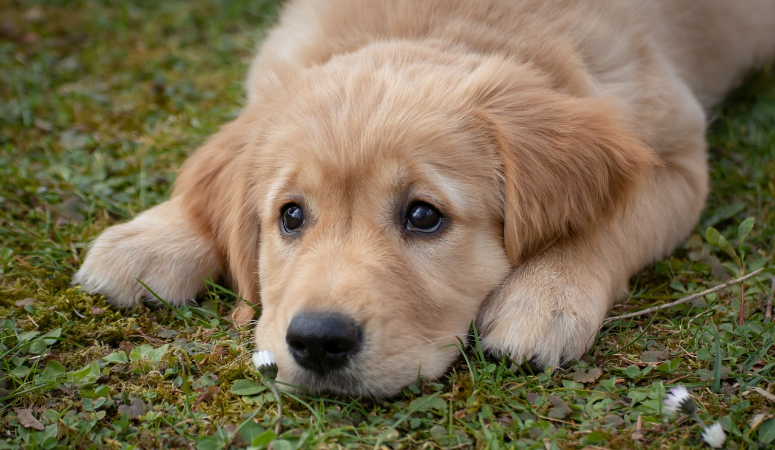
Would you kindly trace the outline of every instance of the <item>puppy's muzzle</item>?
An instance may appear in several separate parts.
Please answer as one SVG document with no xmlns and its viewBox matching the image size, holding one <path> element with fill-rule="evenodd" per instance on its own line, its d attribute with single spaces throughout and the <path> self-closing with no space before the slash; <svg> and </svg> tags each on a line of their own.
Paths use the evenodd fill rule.
<svg viewBox="0 0 775 450">
<path fill-rule="evenodd" d="M 345 367 L 350 360 L 360 351 L 362 342 L 362 330 L 353 319 L 342 314 L 326 312 L 302 312 L 293 317 L 287 331 L 286 340 L 290 353 L 300 366 L 323 375 L 329 372 Z"/>
</svg>

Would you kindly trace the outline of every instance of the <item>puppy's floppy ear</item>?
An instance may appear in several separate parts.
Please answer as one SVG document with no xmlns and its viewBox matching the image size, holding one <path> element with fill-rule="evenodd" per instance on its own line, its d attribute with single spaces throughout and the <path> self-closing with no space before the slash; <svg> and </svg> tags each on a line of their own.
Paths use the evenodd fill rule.
<svg viewBox="0 0 775 450">
<path fill-rule="evenodd" d="M 255 211 L 257 206 L 250 200 L 247 166 L 252 132 L 257 128 L 258 117 L 244 111 L 240 117 L 225 126 L 186 161 L 175 184 L 172 196 L 182 196 L 184 207 L 197 231 L 215 243 L 219 258 L 227 263 L 230 281 L 237 284 L 239 294 L 248 304 L 240 303 L 233 315 L 234 322 L 240 326 L 253 318 L 253 305 L 259 305 L 257 260 L 259 224 Z"/>
<path fill-rule="evenodd" d="M 551 88 L 548 79 L 530 67 L 493 57 L 487 60 L 471 73 L 467 83 L 462 86 L 470 112 L 486 130 L 487 137 L 495 145 L 502 169 L 504 206 L 504 243 L 511 262 L 515 265 L 554 240 L 608 219 L 623 209 L 634 194 L 636 185 L 659 160 L 650 148 L 640 140 L 635 132 L 617 113 L 614 105 L 604 99 L 589 97 L 576 97 Z"/>
</svg>

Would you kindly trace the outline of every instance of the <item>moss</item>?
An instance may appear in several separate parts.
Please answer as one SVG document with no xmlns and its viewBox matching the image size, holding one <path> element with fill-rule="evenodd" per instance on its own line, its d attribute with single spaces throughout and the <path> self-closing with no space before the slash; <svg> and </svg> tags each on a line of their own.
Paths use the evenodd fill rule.
<svg viewBox="0 0 775 450">
<path fill-rule="evenodd" d="M 234 366 L 217 372 L 218 378 L 220 382 L 221 389 L 229 390 L 232 382 L 241 379 L 248 379 L 255 378 L 255 371 L 244 365 Z"/>
</svg>

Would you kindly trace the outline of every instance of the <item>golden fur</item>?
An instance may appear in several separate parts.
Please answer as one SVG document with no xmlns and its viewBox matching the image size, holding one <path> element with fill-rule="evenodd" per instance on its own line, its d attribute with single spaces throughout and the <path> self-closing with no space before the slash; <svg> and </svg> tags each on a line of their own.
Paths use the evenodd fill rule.
<svg viewBox="0 0 775 450">
<path fill-rule="evenodd" d="M 299 0 L 289 3 L 255 59 L 246 82 L 249 102 L 238 119 L 224 127 L 184 164 L 170 200 L 147 211 L 130 222 L 109 228 L 96 240 L 74 280 L 88 291 L 106 294 L 117 305 L 132 306 L 150 297 L 134 278 L 139 278 L 173 305 L 193 300 L 204 287 L 200 277 L 222 275 L 236 285 L 245 301 L 263 307 L 256 331 L 257 348 L 276 351 L 280 380 L 318 390 L 377 396 L 393 394 L 418 376 L 440 377 L 459 352 L 455 345 L 475 319 L 488 352 L 553 366 L 581 356 L 591 343 L 610 305 L 626 291 L 628 278 L 646 264 L 669 253 L 695 226 L 708 189 L 703 109 L 719 100 L 745 66 L 770 60 L 775 52 L 775 0 L 550 1 L 536 0 L 419 1 L 413 0 Z M 295 313 L 311 309 L 344 312 L 364 328 L 364 348 L 345 369 L 320 377 L 296 365 L 285 345 L 286 328 Z M 447 227 L 437 236 L 410 236 L 402 231 L 398 218 L 413 198 L 429 202 L 443 212 Z M 302 202 L 309 217 L 301 235 L 291 240 L 278 231 L 280 208 L 290 201 Z M 242 304 L 234 314 L 237 324 L 252 319 L 252 307 Z"/>
</svg>

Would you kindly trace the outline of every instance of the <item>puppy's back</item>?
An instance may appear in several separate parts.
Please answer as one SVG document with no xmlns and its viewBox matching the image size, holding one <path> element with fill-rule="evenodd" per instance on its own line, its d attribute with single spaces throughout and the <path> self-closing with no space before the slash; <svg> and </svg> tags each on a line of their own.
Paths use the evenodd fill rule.
<svg viewBox="0 0 775 450">
<path fill-rule="evenodd" d="M 721 100 L 725 93 L 741 74 L 742 70 L 757 64 L 767 64 L 775 58 L 775 0 L 659 0 L 654 3 L 656 39 L 662 50 L 679 70 L 680 74 L 692 87 L 705 108 Z"/>
<path fill-rule="evenodd" d="M 267 69 L 280 63 L 302 66 L 324 63 L 337 54 L 348 53 L 375 42 L 390 40 L 426 41 L 431 45 L 484 54 L 503 54 L 536 65 L 557 78 L 556 82 L 572 92 L 576 83 L 565 75 L 587 69 L 598 82 L 618 84 L 635 79 L 643 69 L 643 55 L 655 51 L 664 56 L 692 88 L 705 108 L 719 101 L 744 69 L 754 64 L 772 61 L 775 54 L 775 0 L 598 0 L 591 2 L 572 0 L 454 0 L 448 1 L 380 0 L 295 0 L 286 5 L 280 22 L 265 40 L 253 63 L 247 83 L 249 92 Z"/>
</svg>

